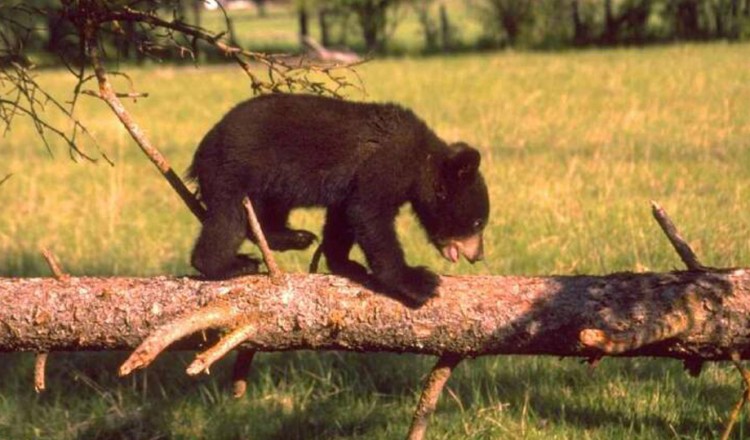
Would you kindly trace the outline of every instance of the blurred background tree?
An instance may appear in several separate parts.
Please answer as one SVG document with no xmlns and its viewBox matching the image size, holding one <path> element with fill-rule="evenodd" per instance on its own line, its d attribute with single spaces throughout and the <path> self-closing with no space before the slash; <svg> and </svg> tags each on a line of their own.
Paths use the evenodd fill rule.
<svg viewBox="0 0 750 440">
<path fill-rule="evenodd" d="M 228 30 L 229 40 L 254 50 L 293 53 L 303 51 L 298 35 L 311 37 L 326 47 L 351 49 L 363 54 L 431 53 L 437 51 L 466 51 L 491 48 L 556 49 L 571 47 L 661 44 L 678 41 L 747 40 L 750 36 L 750 0 L 253 0 L 175 0 L 158 2 L 160 13 L 167 18 L 177 17 L 189 23 L 218 31 Z M 32 0 L 25 2 L 7 2 L 0 7 L 0 62 L 8 62 L 21 44 L 37 64 L 57 64 L 62 59 L 73 62 L 80 51 L 75 28 L 61 11 L 65 2 L 50 0 Z M 121 28 L 110 28 L 104 43 L 106 48 L 124 61 L 144 62 L 155 54 L 159 61 L 181 62 L 186 61 L 183 53 L 153 44 L 157 36 L 147 27 L 124 21 Z M 224 61 L 223 56 L 214 58 L 200 52 L 200 44 L 197 48 L 202 61 Z M 132 1 L 134 8 L 145 2 Z"/>
</svg>

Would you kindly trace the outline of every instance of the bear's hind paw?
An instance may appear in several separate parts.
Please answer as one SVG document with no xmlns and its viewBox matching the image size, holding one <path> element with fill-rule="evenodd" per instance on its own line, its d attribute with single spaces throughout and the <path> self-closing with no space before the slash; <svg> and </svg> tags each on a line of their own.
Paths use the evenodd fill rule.
<svg viewBox="0 0 750 440">
<path fill-rule="evenodd" d="M 307 248 L 319 238 L 313 233 L 306 230 L 287 230 L 279 232 L 270 232 L 266 234 L 269 247 L 273 250 L 281 251 L 292 250 L 302 250 Z"/>
</svg>

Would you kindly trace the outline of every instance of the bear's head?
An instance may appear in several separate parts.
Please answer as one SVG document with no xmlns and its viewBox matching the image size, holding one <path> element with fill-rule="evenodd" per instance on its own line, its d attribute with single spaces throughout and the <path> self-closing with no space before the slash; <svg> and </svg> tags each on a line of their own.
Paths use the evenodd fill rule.
<svg viewBox="0 0 750 440">
<path fill-rule="evenodd" d="M 430 162 L 434 168 L 428 174 L 429 185 L 422 186 L 421 195 L 413 206 L 431 241 L 445 258 L 456 263 L 462 254 L 471 264 L 483 258 L 483 242 L 482 233 L 487 223 L 489 212 L 489 200 L 487 188 L 479 169 L 481 157 L 477 150 L 464 143 L 456 143 L 449 146 L 450 151 L 447 156 Z"/>
</svg>

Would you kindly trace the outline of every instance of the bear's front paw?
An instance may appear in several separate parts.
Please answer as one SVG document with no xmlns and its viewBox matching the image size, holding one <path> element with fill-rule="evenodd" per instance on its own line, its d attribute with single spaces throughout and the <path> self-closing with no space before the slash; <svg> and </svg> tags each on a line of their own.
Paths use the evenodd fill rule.
<svg viewBox="0 0 750 440">
<path fill-rule="evenodd" d="M 403 294 L 421 305 L 430 298 L 436 295 L 440 280 L 436 274 L 424 267 L 416 267 L 412 268 L 408 268 L 403 278 L 404 279 Z"/>
<path fill-rule="evenodd" d="M 383 277 L 378 277 L 379 281 L 389 290 L 395 293 L 408 305 L 414 307 L 418 307 L 424 304 L 430 298 L 436 295 L 440 280 L 436 274 L 424 267 L 407 267 L 399 271 L 398 276 L 393 277 L 389 276 Z"/>
</svg>

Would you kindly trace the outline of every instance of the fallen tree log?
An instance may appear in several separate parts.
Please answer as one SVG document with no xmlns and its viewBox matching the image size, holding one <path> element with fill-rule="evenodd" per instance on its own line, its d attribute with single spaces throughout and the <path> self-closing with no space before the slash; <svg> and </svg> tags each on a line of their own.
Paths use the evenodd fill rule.
<svg viewBox="0 0 750 440">
<path fill-rule="evenodd" d="M 214 345 L 199 355 L 186 371 L 193 375 L 208 370 L 212 363 L 242 343 L 233 375 L 236 396 L 244 392 L 246 375 L 255 352 L 299 349 L 408 352 L 439 355 L 438 361 L 427 379 L 408 434 L 408 440 L 422 440 L 444 385 L 459 362 L 466 357 L 497 354 L 527 354 L 587 357 L 593 362 L 606 355 L 671 357 L 683 360 L 691 374 L 699 373 L 704 360 L 732 360 L 744 379 L 745 389 L 728 419 L 722 437 L 728 439 L 736 419 L 750 396 L 750 374 L 739 362 L 750 354 L 750 272 L 745 269 L 715 270 L 703 266 L 687 271 L 660 273 L 621 273 L 599 276 L 502 277 L 498 276 L 444 277 L 438 296 L 418 309 L 410 309 L 395 300 L 341 278 L 329 275 L 302 275 L 253 276 L 212 283 L 189 278 L 114 278 L 70 277 L 60 274 L 55 278 L 0 278 L 0 351 L 37 351 L 35 387 L 44 390 L 44 365 L 49 351 L 129 349 L 138 347 L 120 369 L 120 375 L 145 366 L 176 340 L 180 348 L 203 349 L 209 343 Z M 210 330 L 229 330 L 224 336 L 204 332 Z"/>
<path fill-rule="evenodd" d="M 192 329 L 227 328 L 239 323 L 252 324 L 254 329 L 242 346 L 261 351 L 308 349 L 405 352 L 466 357 L 496 354 L 528 354 L 596 357 L 603 354 L 644 355 L 684 359 L 727 360 L 733 353 L 750 354 L 750 272 L 743 269 L 658 273 L 621 273 L 602 276 L 505 277 L 501 276 L 444 277 L 439 295 L 419 309 L 410 309 L 392 299 L 344 279 L 329 275 L 286 275 L 277 283 L 265 276 L 254 276 L 213 283 L 189 278 L 112 278 L 72 277 L 60 280 L 52 278 L 0 278 L 0 351 L 51 351 L 132 349 L 159 328 L 183 316 L 192 316 L 203 307 L 205 317 Z M 180 347 L 198 349 L 205 342 L 194 338 Z M 188 335 L 191 331 L 185 326 L 181 331 Z"/>
</svg>

